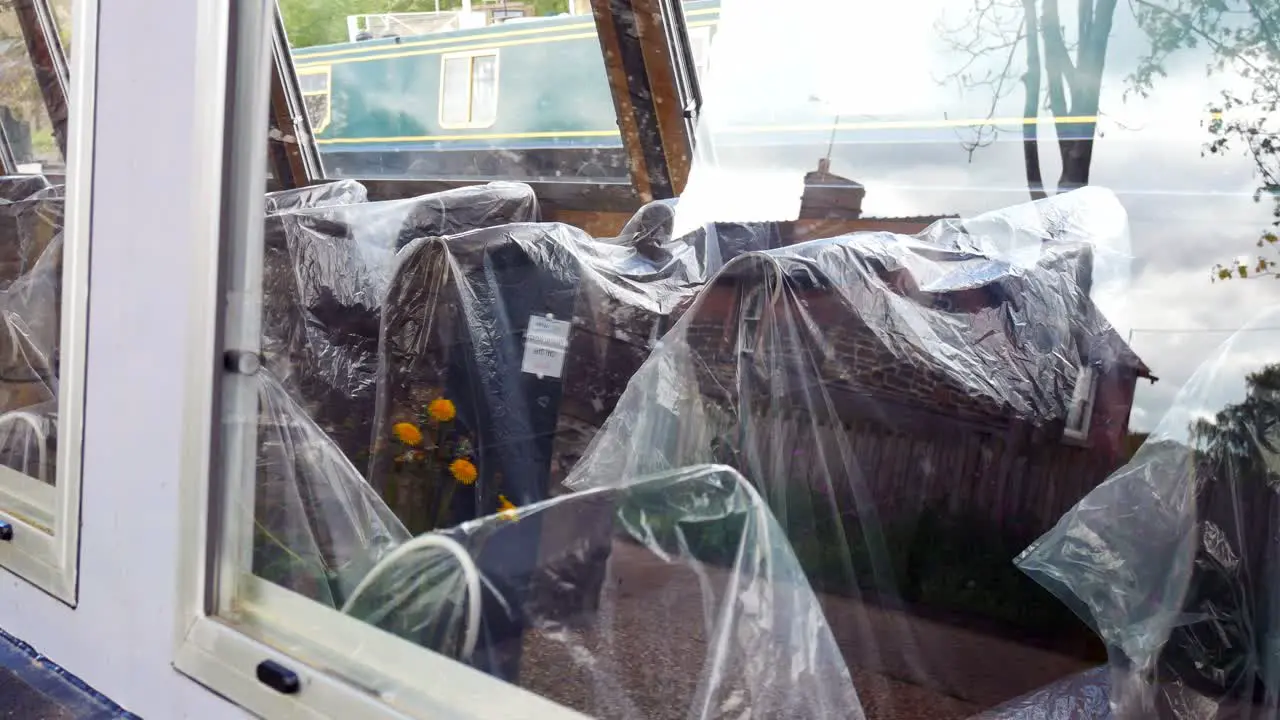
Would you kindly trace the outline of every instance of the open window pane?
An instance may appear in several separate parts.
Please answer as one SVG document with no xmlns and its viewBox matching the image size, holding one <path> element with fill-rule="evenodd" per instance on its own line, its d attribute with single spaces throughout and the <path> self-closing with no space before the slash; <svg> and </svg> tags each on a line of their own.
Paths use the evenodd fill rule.
<svg viewBox="0 0 1280 720">
<path fill-rule="evenodd" d="M 86 294 L 83 260 L 86 246 L 82 232 L 68 238 L 67 182 L 71 181 L 60 145 L 67 131 L 67 79 L 58 22 L 69 28 L 69 2 L 46 4 L 36 2 L 0 3 L 0 154 L 8 174 L 0 174 L 0 519 L 4 526 L 0 565 L 65 601 L 75 602 L 75 539 L 78 535 L 78 422 L 68 422 L 78 414 L 82 389 L 84 325 Z M 63 351 L 67 337 L 73 338 L 74 350 Z"/>
<path fill-rule="evenodd" d="M 323 67 L 332 79 L 327 94 L 330 122 L 313 126 L 325 173 L 329 177 L 392 179 L 626 179 L 628 169 L 594 22 L 587 1 L 518 2 L 442 0 L 354 3 L 321 0 L 280 0 L 296 70 L 301 75 Z"/>
<path fill-rule="evenodd" d="M 1255 3 L 1077 3 L 929 0 L 868 15 L 843 0 L 820 0 L 795 11 L 757 0 L 687 3 L 685 8 L 704 87 L 694 166 L 682 197 L 647 204 L 609 230 L 538 195 L 577 192 L 588 203 L 595 186 L 502 181 L 371 203 L 366 184 L 349 179 L 269 197 L 265 248 L 244 254 L 245 309 L 226 336 L 261 340 L 261 370 L 229 372 L 225 424 L 233 523 L 222 531 L 221 617 L 306 661 L 403 703 L 382 660 L 398 648 L 423 665 L 488 677 L 498 699 L 529 693 L 592 717 L 1023 718 L 1053 714 L 1210 720 L 1224 707 L 1276 709 L 1274 540 L 1280 516 L 1280 353 L 1275 254 L 1274 17 Z M 475 9 L 476 29 L 424 30 L 424 23 L 463 21 L 455 11 L 355 17 L 347 26 L 352 46 L 294 49 L 299 71 L 331 65 L 332 127 L 356 107 L 338 76 L 346 57 L 432 48 L 430 111 L 453 139 L 504 121 L 511 95 L 528 90 L 543 105 L 525 121 L 591 108 L 592 83 L 554 82 L 559 101 L 512 80 L 534 63 L 509 51 L 560 19 L 495 20 Z M 401 122 L 417 93 L 368 91 L 388 123 Z M 504 44 L 458 47 L 456 36 L 497 27 Z M 378 627 L 337 647 L 311 630 Z M 435 149 L 421 176 L 449 175 Z"/>
<path fill-rule="evenodd" d="M 65 56 L 69 59 L 71 55 L 71 40 L 72 24 L 71 20 L 72 6 L 72 0 L 50 0 L 49 4 L 53 17 L 53 22 Z"/>
</svg>

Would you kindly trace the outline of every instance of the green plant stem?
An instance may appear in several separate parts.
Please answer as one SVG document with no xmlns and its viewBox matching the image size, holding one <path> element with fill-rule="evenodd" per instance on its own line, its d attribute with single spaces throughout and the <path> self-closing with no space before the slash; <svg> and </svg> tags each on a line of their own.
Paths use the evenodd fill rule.
<svg viewBox="0 0 1280 720">
<path fill-rule="evenodd" d="M 433 529 L 437 529 L 443 527 L 446 520 L 446 515 L 451 505 L 454 494 L 457 486 L 457 481 L 450 483 L 438 512 L 436 521 Z"/>
</svg>

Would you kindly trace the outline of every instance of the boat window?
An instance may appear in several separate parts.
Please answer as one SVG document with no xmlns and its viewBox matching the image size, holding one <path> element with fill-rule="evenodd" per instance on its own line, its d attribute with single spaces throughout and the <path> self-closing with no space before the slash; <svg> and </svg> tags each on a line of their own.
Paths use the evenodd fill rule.
<svg viewBox="0 0 1280 720">
<path fill-rule="evenodd" d="M 301 94 L 312 130 L 317 134 L 323 132 L 329 124 L 331 117 L 331 97 L 330 93 L 331 75 L 330 67 L 314 67 L 301 70 L 297 74 Z"/>
<path fill-rule="evenodd" d="M 440 123 L 444 128 L 487 128 L 496 121 L 498 104 L 498 52 L 479 52 L 458 56 L 445 56 L 442 62 L 441 82 Z"/>
<path fill-rule="evenodd" d="M 709 25 L 691 25 L 689 29 L 689 38 L 693 54 L 696 71 L 699 78 L 705 78 L 709 66 L 711 38 L 713 28 Z"/>
<path fill-rule="evenodd" d="M 471 60 L 471 101 L 469 107 L 469 122 L 478 127 L 486 127 L 492 124 L 496 117 L 498 106 L 498 55 L 495 54 L 473 56 Z"/>
<path fill-rule="evenodd" d="M 330 68 L 329 121 L 315 143 L 319 161 L 327 178 L 489 180 L 557 178 L 628 179 L 629 169 L 595 21 L 588 4 L 558 0 L 537 3 L 459 2 L 366 2 L 355 15 L 344 2 L 283 0 L 279 4 L 295 69 L 300 74 L 322 67 Z"/>
<path fill-rule="evenodd" d="M 81 149 L 92 142 L 90 122 L 69 126 L 69 72 L 64 51 L 70 36 L 70 3 L 38 1 L 0 5 L 0 565 L 64 601 L 74 604 L 79 513 L 80 422 L 83 393 L 87 233 L 87 154 L 78 167 L 67 162 L 68 133 L 79 129 Z"/>
</svg>

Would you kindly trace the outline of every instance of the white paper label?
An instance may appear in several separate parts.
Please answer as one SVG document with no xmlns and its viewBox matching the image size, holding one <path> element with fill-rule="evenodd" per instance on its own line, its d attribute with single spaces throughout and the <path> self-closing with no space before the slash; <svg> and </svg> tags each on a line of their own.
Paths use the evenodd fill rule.
<svg viewBox="0 0 1280 720">
<path fill-rule="evenodd" d="M 571 322 L 555 320 L 553 316 L 530 316 L 525 338 L 525 348 L 522 363 L 522 372 L 532 374 L 540 378 L 545 377 L 560 378 L 563 370 L 571 326 Z"/>
</svg>

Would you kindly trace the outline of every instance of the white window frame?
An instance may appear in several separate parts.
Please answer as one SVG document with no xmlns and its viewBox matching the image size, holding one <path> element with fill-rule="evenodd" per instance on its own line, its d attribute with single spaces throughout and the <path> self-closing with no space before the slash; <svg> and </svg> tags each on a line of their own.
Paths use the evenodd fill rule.
<svg viewBox="0 0 1280 720">
<path fill-rule="evenodd" d="M 181 672 L 259 716 L 338 719 L 431 718 L 582 719 L 582 715 L 252 576 L 246 569 L 252 540 L 254 438 L 223 430 L 222 416 L 256 417 L 257 392 L 248 377 L 225 370 L 223 348 L 257 351 L 260 318 L 261 260 L 262 247 L 266 135 L 270 59 L 269 34 L 273 0 L 250 2 L 227 0 L 195 0 L 201 29 L 196 50 L 196 193 L 191 242 L 197 250 L 191 268 L 191 314 L 182 475 L 180 482 L 180 537 L 174 665 Z M 299 675 L 301 691 L 287 696 L 256 680 L 257 664 L 274 659 Z M 233 618 L 216 614 L 218 608 L 233 608 Z"/>
<path fill-rule="evenodd" d="M 55 485 L 47 484 L 8 468 L 0 468 L 0 519 L 12 525 L 13 540 L 0 543 L 0 566 L 73 607 L 77 604 L 77 592 L 87 331 L 89 238 L 95 106 L 98 8 L 96 0 L 75 1 L 72 16 L 73 31 L 69 97 L 68 147 L 64 220 L 57 434 L 58 441 L 55 459 Z"/>
<path fill-rule="evenodd" d="M 1082 364 L 1078 369 L 1076 384 L 1073 390 L 1063 433 L 1065 440 L 1078 444 L 1088 442 L 1092 416 L 1095 408 L 1098 383 L 1098 374 L 1096 368 L 1088 364 Z"/>
<path fill-rule="evenodd" d="M 438 97 L 438 124 L 443 129 L 483 129 L 491 127 L 497 122 L 500 99 L 501 58 L 499 50 L 494 48 L 442 54 L 440 62 Z M 445 121 L 446 67 L 449 60 L 468 60 L 468 80 L 466 102 L 468 121 L 459 123 Z M 486 122 L 476 122 L 472 117 L 472 102 L 475 85 L 475 57 L 494 57 L 494 115 Z"/>
</svg>

